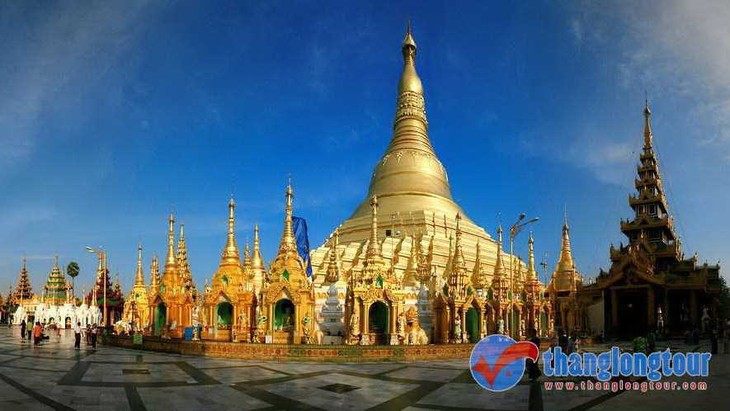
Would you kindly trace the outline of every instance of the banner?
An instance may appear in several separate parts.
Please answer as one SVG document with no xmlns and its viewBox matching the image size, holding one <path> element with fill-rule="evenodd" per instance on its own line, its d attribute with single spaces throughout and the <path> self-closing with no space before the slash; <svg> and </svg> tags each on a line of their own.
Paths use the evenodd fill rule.
<svg viewBox="0 0 730 411">
<path fill-rule="evenodd" d="M 306 220 L 303 218 L 293 216 L 293 224 L 294 232 L 297 244 L 297 250 L 300 256 L 304 260 L 306 275 L 311 278 L 312 276 L 312 270 L 310 258 L 310 249 L 308 237 L 308 232 Z"/>
</svg>

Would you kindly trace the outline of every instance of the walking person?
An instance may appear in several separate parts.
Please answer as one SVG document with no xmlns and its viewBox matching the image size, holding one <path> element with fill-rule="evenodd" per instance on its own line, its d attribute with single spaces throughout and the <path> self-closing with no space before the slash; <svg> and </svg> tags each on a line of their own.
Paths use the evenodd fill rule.
<svg viewBox="0 0 730 411">
<path fill-rule="evenodd" d="M 91 330 L 91 339 L 92 347 L 95 351 L 96 350 L 97 336 L 97 326 L 98 325 L 94 324 Z"/>
<path fill-rule="evenodd" d="M 26 323 L 24 319 L 21 322 L 21 339 L 24 341 L 26 338 Z"/>
<path fill-rule="evenodd" d="M 532 382 L 536 381 L 541 374 L 538 364 L 539 357 L 538 355 L 538 359 L 533 362 L 529 357 L 527 360 L 528 373 L 529 379 Z M 539 354 L 540 346 L 541 342 L 539 337 L 537 337 L 537 329 L 531 328 L 528 332 L 528 340 L 537 346 Z"/>
<path fill-rule="evenodd" d="M 77 351 L 78 350 L 80 349 L 81 333 L 81 324 L 82 323 L 78 322 L 77 323 L 74 327 L 74 336 L 75 338 L 74 347 Z"/>
</svg>

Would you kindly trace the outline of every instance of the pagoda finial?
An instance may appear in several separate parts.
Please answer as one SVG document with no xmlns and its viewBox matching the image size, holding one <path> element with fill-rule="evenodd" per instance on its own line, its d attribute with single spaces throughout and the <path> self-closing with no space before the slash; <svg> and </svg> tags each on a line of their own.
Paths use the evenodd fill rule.
<svg viewBox="0 0 730 411">
<path fill-rule="evenodd" d="M 536 280 L 537 276 L 535 265 L 534 248 L 534 240 L 532 231 L 530 231 L 528 242 L 528 254 L 529 252 L 528 265 L 527 270 L 528 280 Z"/>
<path fill-rule="evenodd" d="M 560 258 L 558 264 L 557 271 L 566 271 L 570 270 L 574 268 L 574 264 L 571 247 L 570 238 L 570 230 L 567 221 L 567 212 L 566 215 L 566 219 L 562 229 L 562 236 L 561 253 Z"/>
<path fill-rule="evenodd" d="M 452 272 L 457 273 L 461 277 L 465 277 L 465 261 L 462 248 L 461 242 L 461 238 L 462 232 L 461 233 L 460 223 L 462 218 L 460 213 L 457 212 L 455 219 L 456 219 L 455 241 L 454 248 L 454 253 L 452 265 Z M 464 278 L 458 278 L 459 286 L 463 287 Z"/>
<path fill-rule="evenodd" d="M 648 95 L 645 100 L 644 116 L 645 120 L 644 129 L 644 149 L 646 150 L 652 148 L 652 138 L 653 138 L 651 126 L 651 112 L 648 101 Z"/>
<path fill-rule="evenodd" d="M 152 259 L 150 268 L 151 274 L 150 288 L 153 289 L 160 286 L 159 285 L 160 280 L 159 275 L 159 260 L 157 256 L 155 255 Z"/>
<path fill-rule="evenodd" d="M 144 285 L 144 277 L 142 263 L 142 247 L 141 242 L 139 245 L 138 243 L 137 254 L 137 265 L 136 272 L 135 285 Z"/>
<path fill-rule="evenodd" d="M 333 283 L 339 281 L 339 260 L 337 254 L 337 248 L 339 244 L 339 226 L 335 230 L 335 235 L 332 243 L 330 249 L 329 261 L 327 269 L 326 281 Z"/>
<path fill-rule="evenodd" d="M 235 236 L 235 200 L 231 197 L 228 204 L 228 210 L 227 241 L 222 253 L 220 265 L 240 265 L 240 255 Z"/>
<path fill-rule="evenodd" d="M 261 253 L 260 246 L 260 242 L 259 227 L 257 223 L 254 228 L 254 237 L 252 261 L 252 268 L 257 269 L 264 270 L 265 268 L 264 261 Z"/>
<path fill-rule="evenodd" d="M 378 227 L 377 213 L 378 205 L 378 200 L 376 195 L 373 195 L 370 203 L 372 211 L 371 218 L 371 232 L 366 253 L 366 258 L 371 258 L 380 256 L 380 252 L 378 244 L 378 237 L 377 233 Z"/>
<path fill-rule="evenodd" d="M 172 271 L 176 270 L 177 263 L 176 259 L 174 243 L 174 239 L 175 235 L 174 230 L 175 217 L 171 212 L 168 219 L 168 236 L 167 253 L 165 265 L 165 274 Z"/>
<path fill-rule="evenodd" d="M 279 249 L 280 254 L 284 253 L 284 254 L 293 252 L 296 253 L 296 244 L 293 227 L 293 197 L 294 195 L 291 183 L 291 179 L 290 177 L 285 192 L 286 201 L 284 229 Z"/>
<path fill-rule="evenodd" d="M 503 229 L 500 223 L 497 230 L 498 235 L 497 248 L 495 267 L 494 269 L 493 284 L 496 286 L 500 286 L 500 282 L 504 273 L 504 264 L 502 259 L 502 255 Z"/>
</svg>

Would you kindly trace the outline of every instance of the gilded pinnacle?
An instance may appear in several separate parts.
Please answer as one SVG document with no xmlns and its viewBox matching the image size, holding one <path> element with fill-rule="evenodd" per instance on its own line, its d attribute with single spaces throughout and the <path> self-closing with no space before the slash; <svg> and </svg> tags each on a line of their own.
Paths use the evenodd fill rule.
<svg viewBox="0 0 730 411">
<path fill-rule="evenodd" d="M 222 252 L 220 264 L 222 266 L 227 265 L 240 266 L 240 255 L 235 236 L 235 202 L 233 198 L 231 198 L 228 205 L 229 213 L 228 212 L 227 240 L 225 246 Z"/>
</svg>

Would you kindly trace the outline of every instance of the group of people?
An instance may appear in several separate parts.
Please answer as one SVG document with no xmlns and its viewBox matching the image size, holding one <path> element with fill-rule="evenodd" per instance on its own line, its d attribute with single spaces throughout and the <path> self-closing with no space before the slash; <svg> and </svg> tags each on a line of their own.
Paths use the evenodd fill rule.
<svg viewBox="0 0 730 411">
<path fill-rule="evenodd" d="M 20 324 L 21 328 L 21 336 L 22 340 L 33 341 L 34 345 L 39 345 L 44 340 L 48 340 L 49 336 L 44 333 L 44 326 L 39 322 L 37 320 L 32 328 L 28 328 L 27 323 L 23 319 Z M 91 345 L 93 349 L 96 349 L 98 334 L 98 329 L 96 325 L 92 326 L 91 325 L 87 326 L 85 330 L 81 328 L 81 323 L 79 322 L 73 327 L 74 335 L 74 348 L 78 350 L 80 349 L 81 337 L 85 332 L 87 345 Z M 60 343 L 60 335 L 61 337 L 60 327 L 56 326 Z"/>
<path fill-rule="evenodd" d="M 40 322 L 36 321 L 34 326 L 32 328 L 28 328 L 24 319 L 21 323 L 21 338 L 26 341 L 26 335 L 28 341 L 33 341 L 34 345 L 39 345 L 41 341 L 45 339 L 49 339 L 48 335 L 45 335 L 43 331 L 43 327 Z"/>
</svg>

